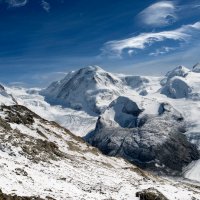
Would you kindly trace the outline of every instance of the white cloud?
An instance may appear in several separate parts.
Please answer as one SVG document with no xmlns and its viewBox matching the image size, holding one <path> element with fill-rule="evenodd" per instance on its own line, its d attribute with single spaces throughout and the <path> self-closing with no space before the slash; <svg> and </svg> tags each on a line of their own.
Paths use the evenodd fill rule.
<svg viewBox="0 0 200 200">
<path fill-rule="evenodd" d="M 28 0 L 6 0 L 6 3 L 8 3 L 10 7 L 20 7 L 25 6 L 28 2 Z"/>
<path fill-rule="evenodd" d="M 167 39 L 176 41 L 181 42 L 188 42 L 194 32 L 200 30 L 200 21 L 193 24 L 186 25 L 182 26 L 179 28 L 174 30 L 168 31 L 146 33 L 142 33 L 136 36 L 121 40 L 110 41 L 106 43 L 105 44 L 103 50 L 103 54 L 122 56 L 121 55 L 125 49 L 129 52 L 131 51 L 129 50 L 144 49 L 156 42 L 161 42 L 167 40 Z"/>
<path fill-rule="evenodd" d="M 47 1 L 43 0 L 42 0 L 41 4 L 43 8 L 46 12 L 49 12 L 50 10 L 50 5 Z"/>
<path fill-rule="evenodd" d="M 192 7 L 194 8 L 200 8 L 200 5 L 198 4 L 197 4 Z"/>
<path fill-rule="evenodd" d="M 131 50 L 128 50 L 128 53 L 131 57 L 134 53 L 134 50 L 133 49 L 129 49 Z"/>
<path fill-rule="evenodd" d="M 138 15 L 142 22 L 143 23 L 150 26 L 157 27 L 169 25 L 173 23 L 177 20 L 176 9 L 175 3 L 171 1 L 162 1 L 151 5 L 144 10 Z"/>
<path fill-rule="evenodd" d="M 25 6 L 28 2 L 30 0 L 5 0 L 6 3 L 9 4 L 9 7 L 20 7 Z M 44 0 L 41 0 L 41 5 L 43 9 L 47 12 L 49 12 L 51 7 L 50 8 L 50 4 L 46 1 Z M 0 0 L 0 4 L 2 1 Z"/>
</svg>

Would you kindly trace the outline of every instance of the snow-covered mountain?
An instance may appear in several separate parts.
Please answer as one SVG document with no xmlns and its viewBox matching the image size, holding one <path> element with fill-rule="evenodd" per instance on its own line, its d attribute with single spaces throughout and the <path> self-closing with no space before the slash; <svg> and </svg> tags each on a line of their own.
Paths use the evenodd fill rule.
<svg viewBox="0 0 200 200">
<path fill-rule="evenodd" d="M 200 199 L 200 188 L 189 183 L 165 179 L 160 177 L 156 177 L 119 158 L 107 157 L 103 155 L 96 149 L 88 145 L 80 138 L 74 135 L 66 129 L 53 122 L 45 120 L 25 107 L 20 105 L 0 105 L 0 157 L 1 161 L 0 166 L 0 199 L 11 200 L 31 200 L 35 199 L 40 200 L 57 200 L 70 199 L 77 200 L 82 199 L 93 200 L 110 199 L 127 200 L 129 199 L 138 200 L 150 195 L 155 199 L 161 198 L 171 200 L 175 199 L 179 200 Z"/>
<path fill-rule="evenodd" d="M 184 163 L 180 162 L 181 168 L 191 161 L 197 158 L 190 154 L 191 143 L 195 144 L 200 150 L 200 125 L 199 121 L 200 113 L 200 103 L 196 94 L 200 91 L 198 88 L 199 80 L 198 65 L 195 65 L 191 70 L 181 66 L 171 71 L 164 77 L 147 77 L 133 75 L 111 74 L 96 66 L 91 67 L 87 67 L 77 71 L 69 73 L 63 80 L 53 83 L 46 89 L 41 91 L 33 89 L 34 90 L 19 88 L 6 88 L 10 94 L 12 94 L 19 104 L 24 105 L 46 119 L 54 121 L 65 127 L 77 135 L 83 137 L 90 133 L 94 133 L 95 127 L 98 127 L 99 122 L 98 118 L 105 119 L 106 125 L 106 130 L 112 131 L 119 128 L 123 131 L 117 131 L 115 143 L 120 144 L 127 145 L 128 150 L 136 141 L 132 140 L 142 130 L 144 137 L 139 138 L 139 145 L 146 145 L 147 140 L 156 143 L 152 148 L 149 142 L 147 147 L 156 151 L 155 146 L 159 143 L 163 145 L 163 141 L 171 140 L 175 141 L 174 147 L 180 144 L 169 131 L 181 130 L 181 135 L 184 139 L 181 142 L 180 147 L 184 145 L 186 159 Z M 169 95 L 162 91 L 168 91 L 167 87 L 172 80 L 177 78 L 182 80 L 193 92 L 188 91 L 189 96 L 184 96 L 184 98 L 180 98 L 179 94 L 185 94 L 185 88 L 180 87 L 179 82 L 175 85 L 178 91 L 172 94 L 178 94 L 179 99 Z M 190 163 L 184 170 L 186 177 L 200 181 L 200 176 L 197 172 L 199 161 Z M 123 143 L 122 140 L 124 131 L 129 134 L 130 141 Z M 134 114 L 130 113 L 133 108 L 138 108 L 139 116 L 134 116 Z M 170 110 L 159 115 L 161 105 Z M 123 99 L 129 99 L 132 103 L 122 109 L 125 102 Z M 160 167 L 162 162 L 155 161 L 154 166 Z M 140 128 L 135 125 L 144 120 L 144 123 Z M 182 120 L 176 117 L 178 112 L 182 116 Z M 189 143 L 185 143 L 184 135 L 188 138 Z M 132 129 L 136 129 L 134 137 Z M 172 110 L 176 110 L 176 115 L 173 114 Z M 153 134 L 154 141 L 150 140 Z M 111 138 L 112 134 L 105 137 Z M 182 129 L 182 124 L 184 124 L 184 129 Z M 117 147 L 111 145 L 113 149 Z M 168 153 L 171 155 L 172 149 Z M 168 142 L 167 145 L 172 145 Z M 162 132 L 164 134 L 158 135 Z"/>
<path fill-rule="evenodd" d="M 83 110 L 87 112 L 92 115 L 98 114 L 113 100 L 118 96 L 119 96 L 126 92 L 122 80 L 110 73 L 106 72 L 98 66 L 88 66 L 90 67 L 83 68 L 75 72 L 69 73 L 65 78 L 60 81 L 52 83 L 49 87 L 40 93 L 45 96 L 47 101 L 53 104 L 58 104 L 78 110 Z"/>
<path fill-rule="evenodd" d="M 187 69 L 186 67 L 180 66 L 171 71 L 166 74 L 166 78 L 162 80 L 163 88 L 161 89 L 161 93 L 171 98 L 179 99 L 180 98 L 189 98 L 195 100 L 200 100 L 200 73 L 199 66 L 198 64 L 194 66 L 192 70 Z"/>
<path fill-rule="evenodd" d="M 47 88 L 41 91 L 40 94 L 44 95 L 47 102 L 54 105 L 57 104 L 74 109 L 78 110 L 82 110 L 86 112 L 91 115 L 97 115 L 103 112 L 111 102 L 120 96 L 129 96 L 138 95 L 138 93 L 142 95 L 146 95 L 151 88 L 149 88 L 150 83 L 151 79 L 149 80 L 148 78 L 139 76 L 128 76 L 113 74 L 110 73 L 97 66 L 89 66 L 68 74 L 65 78 L 60 81 L 54 82 Z M 157 81 L 161 80 L 153 78 Z"/>
</svg>

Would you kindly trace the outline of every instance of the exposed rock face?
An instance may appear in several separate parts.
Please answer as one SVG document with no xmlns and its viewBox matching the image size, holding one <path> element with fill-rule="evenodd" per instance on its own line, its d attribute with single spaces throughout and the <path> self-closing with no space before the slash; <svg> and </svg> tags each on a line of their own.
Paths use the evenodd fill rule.
<svg viewBox="0 0 200 200">
<path fill-rule="evenodd" d="M 137 126 L 137 118 L 139 114 L 143 111 L 141 107 L 140 109 L 139 106 L 134 102 L 129 99 L 130 98 L 120 96 L 119 98 L 111 103 L 108 109 L 111 108 L 112 108 L 115 114 L 114 118 L 115 122 L 117 122 L 121 127 L 128 128 L 126 127 L 131 128 Z M 105 115 L 103 116 L 110 117 L 110 113 L 108 112 L 107 114 L 106 112 L 104 113 Z M 112 117 L 112 114 L 111 115 Z"/>
<path fill-rule="evenodd" d="M 149 188 L 140 192 L 138 192 L 136 193 L 136 197 L 139 197 L 140 199 L 141 200 L 168 200 L 162 193 L 157 190 L 153 188 Z"/>
<path fill-rule="evenodd" d="M 168 104 L 164 103 L 160 104 L 157 115 L 151 115 L 143 114 L 143 110 L 138 107 L 136 103 L 127 98 L 119 97 L 118 100 L 111 103 L 109 112 L 105 112 L 98 120 L 95 130 L 86 137 L 86 140 L 94 146 L 99 148 L 103 153 L 112 156 L 120 156 L 141 167 L 168 173 L 176 173 L 181 172 L 183 167 L 192 161 L 199 158 L 199 153 L 195 146 L 188 142 L 186 138 L 183 134 L 185 131 L 184 124 L 184 120 L 181 114 Z M 114 113 L 112 118 L 110 113 Z M 127 113 L 127 106 L 129 111 Z"/>
<path fill-rule="evenodd" d="M 189 69 L 183 66 L 179 66 L 177 67 L 171 71 L 169 71 L 166 75 L 167 78 L 170 79 L 176 76 L 182 77 L 186 77 L 190 71 Z"/>
<path fill-rule="evenodd" d="M 192 92 L 192 90 L 188 84 L 187 84 L 183 78 L 179 77 L 175 77 L 171 79 L 170 79 L 164 87 L 162 88 L 161 93 L 164 94 L 169 97 L 172 98 L 178 99 L 179 98 L 188 98 L 190 93 Z"/>
<path fill-rule="evenodd" d="M 3 87 L 0 83 L 0 92 L 5 91 L 4 85 Z"/>
<path fill-rule="evenodd" d="M 200 73 L 200 63 L 198 63 L 194 65 L 192 69 L 192 71 L 196 73 Z"/>
<path fill-rule="evenodd" d="M 125 76 L 123 77 L 122 78 L 122 79 L 125 85 L 129 86 L 132 89 L 138 92 L 140 95 L 145 96 L 149 93 L 146 90 L 146 85 L 150 83 L 150 80 L 148 78 L 140 76 Z"/>
</svg>

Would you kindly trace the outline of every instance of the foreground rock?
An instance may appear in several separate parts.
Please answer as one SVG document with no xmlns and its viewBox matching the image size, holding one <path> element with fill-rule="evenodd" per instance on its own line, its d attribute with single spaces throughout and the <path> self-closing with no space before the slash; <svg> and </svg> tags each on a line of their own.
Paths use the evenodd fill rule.
<svg viewBox="0 0 200 200">
<path fill-rule="evenodd" d="M 183 134 L 185 131 L 185 127 L 184 120 L 181 114 L 168 104 L 162 102 L 159 107 L 156 115 L 151 115 L 145 114 L 145 110 L 142 110 L 135 102 L 125 97 L 120 97 L 112 103 L 107 111 L 99 117 L 95 130 L 86 137 L 86 139 L 89 143 L 98 148 L 106 155 L 122 157 L 135 164 L 141 167 L 159 172 L 163 172 L 171 175 L 174 174 L 180 174 L 184 166 L 199 158 L 199 153 L 197 149 L 194 145 L 187 141 L 187 139 Z"/>
<path fill-rule="evenodd" d="M 144 190 L 140 192 L 138 192 L 136 193 L 136 197 L 139 197 L 140 200 L 168 200 L 162 193 L 157 190 L 153 188 L 149 188 L 149 189 Z"/>
</svg>

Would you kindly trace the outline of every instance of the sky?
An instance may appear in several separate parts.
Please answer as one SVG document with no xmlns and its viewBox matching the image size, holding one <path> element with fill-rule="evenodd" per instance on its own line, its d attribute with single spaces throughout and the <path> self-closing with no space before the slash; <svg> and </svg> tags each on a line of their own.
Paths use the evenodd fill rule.
<svg viewBox="0 0 200 200">
<path fill-rule="evenodd" d="M 99 65 L 106 70 L 117 73 L 147 75 L 163 75 L 169 70 L 179 65 L 183 65 L 190 67 L 200 61 L 200 0 L 182 0 L 166 1 L 144 0 L 0 0 L 0 83 L 10 84 L 34 86 L 45 86 L 55 80 L 62 78 L 67 72 L 81 68 L 90 65 Z"/>
</svg>

